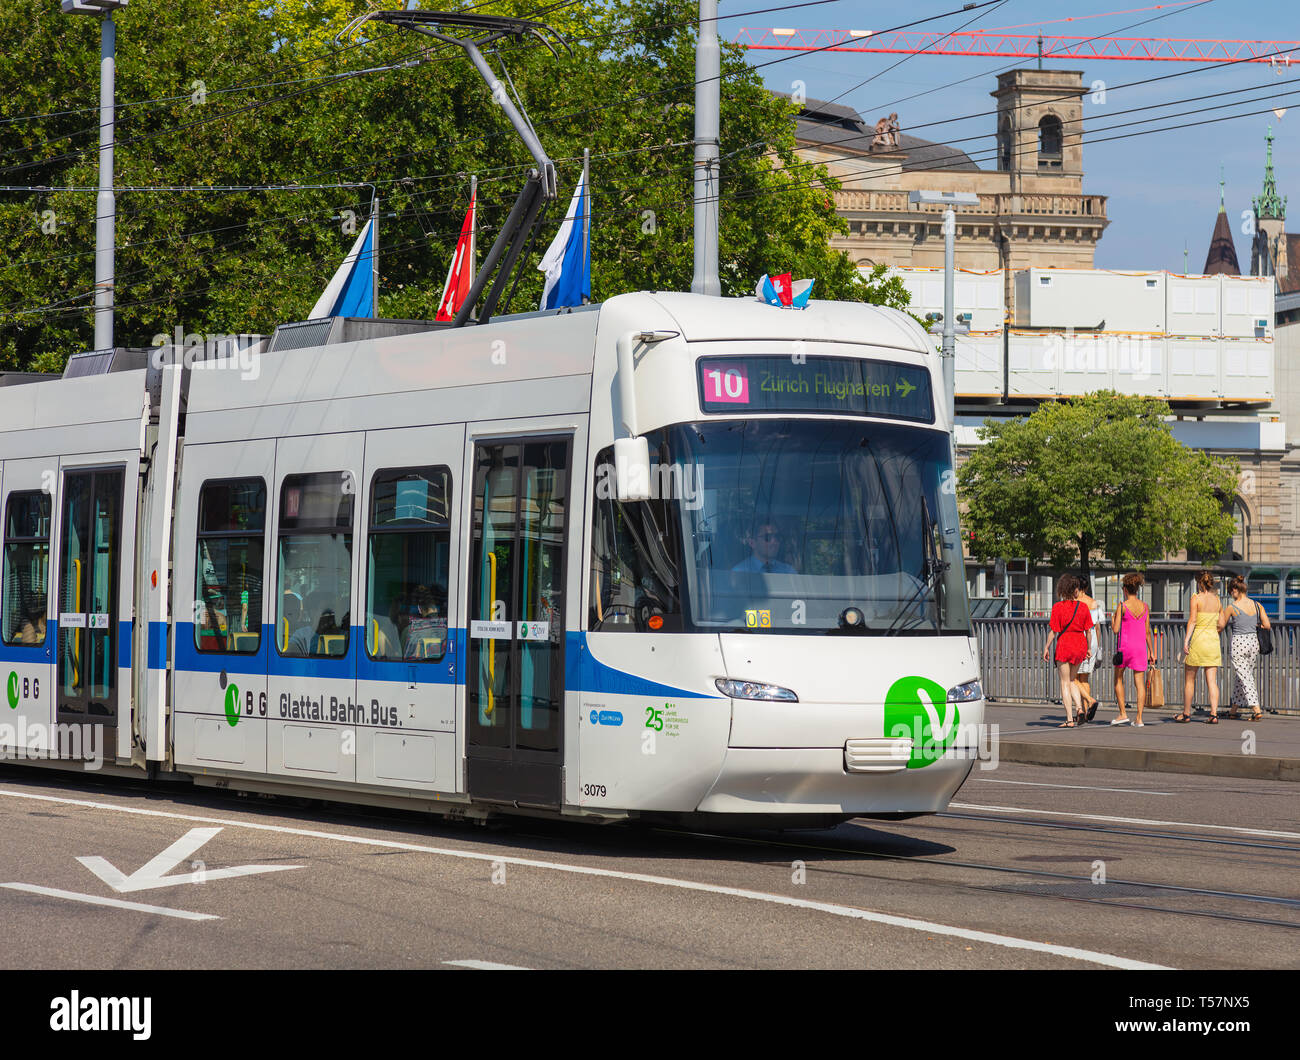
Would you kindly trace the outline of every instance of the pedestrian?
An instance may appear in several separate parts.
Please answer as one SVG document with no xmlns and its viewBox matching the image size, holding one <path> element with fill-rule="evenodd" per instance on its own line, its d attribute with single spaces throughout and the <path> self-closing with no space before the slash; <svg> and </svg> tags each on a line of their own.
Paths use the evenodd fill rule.
<svg viewBox="0 0 1300 1060">
<path fill-rule="evenodd" d="M 1092 619 L 1092 625 L 1088 632 L 1088 655 L 1079 666 L 1076 680 L 1085 713 L 1085 721 L 1090 722 L 1094 719 L 1099 701 L 1091 694 L 1090 677 L 1100 659 L 1101 648 L 1098 635 L 1101 621 L 1104 616 L 1104 611 L 1100 604 L 1091 594 L 1090 579 L 1081 573 L 1078 577 L 1080 587 L 1077 599 L 1084 607 L 1088 609 Z"/>
<path fill-rule="evenodd" d="M 1075 727 L 1086 719 L 1079 688 L 1075 682 L 1078 668 L 1088 653 L 1087 630 L 1093 625 L 1091 616 L 1078 599 L 1079 581 L 1073 574 L 1065 574 L 1057 581 L 1057 601 L 1051 612 L 1049 622 L 1051 632 L 1043 649 L 1042 658 L 1047 661 L 1053 640 L 1057 641 L 1054 657 L 1061 683 L 1062 701 L 1066 714 L 1066 721 L 1057 727 Z"/>
<path fill-rule="evenodd" d="M 1207 724 L 1218 724 L 1219 687 L 1217 677 L 1218 669 L 1222 664 L 1219 635 L 1219 615 L 1222 609 L 1220 599 L 1215 591 L 1215 578 L 1210 570 L 1201 570 L 1196 577 L 1198 591 L 1192 598 L 1184 641 L 1184 665 L 1185 671 L 1183 712 L 1174 718 L 1174 722 L 1190 722 L 1197 670 L 1205 671 L 1210 703 L 1210 715 Z"/>
<path fill-rule="evenodd" d="M 1143 713 L 1146 703 L 1146 685 L 1148 668 L 1155 661 L 1156 653 L 1148 606 L 1140 598 L 1139 593 L 1145 579 L 1139 572 L 1129 572 L 1122 580 L 1123 597 L 1112 619 L 1112 628 L 1118 637 L 1118 649 L 1115 655 L 1115 691 L 1118 709 L 1117 717 L 1110 722 L 1112 726 L 1132 725 L 1144 728 Z M 1133 672 L 1136 695 L 1136 720 L 1129 719 L 1126 712 L 1124 674 L 1125 669 Z"/>
<path fill-rule="evenodd" d="M 1263 718 L 1254 672 L 1259 656 L 1258 628 L 1271 629 L 1268 617 L 1259 604 L 1248 597 L 1246 579 L 1236 574 L 1228 587 L 1233 602 L 1220 612 L 1216 627 L 1221 631 L 1226 627 L 1230 629 L 1229 655 L 1235 678 L 1229 718 L 1240 719 L 1240 707 L 1243 703 L 1251 708 L 1252 714 L 1248 720 L 1257 721 Z"/>
</svg>

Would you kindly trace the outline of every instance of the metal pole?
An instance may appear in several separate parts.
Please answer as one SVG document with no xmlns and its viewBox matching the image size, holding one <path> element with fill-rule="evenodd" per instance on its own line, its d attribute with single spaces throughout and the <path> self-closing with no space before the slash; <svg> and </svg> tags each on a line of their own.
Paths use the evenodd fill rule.
<svg viewBox="0 0 1300 1060">
<path fill-rule="evenodd" d="M 115 200 L 113 171 L 115 106 L 115 24 L 110 10 L 101 20 L 100 115 L 99 189 L 97 199 L 95 268 L 95 314 L 94 318 L 95 350 L 111 350 L 114 345 Z"/>
<path fill-rule="evenodd" d="M 372 317 L 377 319 L 380 315 L 378 311 L 379 287 L 379 198 L 376 186 L 372 191 L 371 218 L 372 227 L 371 231 L 372 247 Z"/>
<path fill-rule="evenodd" d="M 590 158 L 590 148 L 584 148 L 583 155 L 583 174 L 582 178 L 584 189 L 583 197 L 584 207 L 582 211 L 584 268 L 589 277 L 591 268 L 590 251 L 590 232 L 593 197 L 590 182 L 589 164 Z M 584 293 L 583 298 L 583 304 L 589 304 L 590 300 Z"/>
<path fill-rule="evenodd" d="M 694 271 L 691 293 L 720 296 L 721 292 L 718 271 L 719 195 L 720 177 L 719 139 L 720 121 L 720 50 L 717 30 L 718 0 L 700 0 L 696 61 L 694 176 Z"/>
<path fill-rule="evenodd" d="M 944 245 L 944 303 L 941 354 L 945 392 L 950 424 L 950 434 L 955 434 L 955 311 L 954 303 L 955 239 L 955 211 L 950 207 L 944 210 L 943 221 Z"/>
</svg>

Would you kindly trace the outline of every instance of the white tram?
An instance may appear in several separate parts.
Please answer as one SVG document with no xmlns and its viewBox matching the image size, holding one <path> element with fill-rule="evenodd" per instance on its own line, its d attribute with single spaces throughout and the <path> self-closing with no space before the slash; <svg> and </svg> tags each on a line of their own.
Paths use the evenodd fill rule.
<svg viewBox="0 0 1300 1060">
<path fill-rule="evenodd" d="M 814 302 L 802 313 L 738 299 L 642 292 L 578 310 L 504 317 L 470 328 L 347 319 L 281 327 L 266 352 L 187 363 L 178 349 L 76 358 L 65 378 L 0 387 L 0 507 L 4 521 L 0 654 L 8 686 L 0 754 L 65 767 L 102 737 L 106 769 L 187 775 L 200 784 L 481 815 L 501 809 L 614 819 L 718 814 L 758 822 L 941 811 L 971 769 L 984 709 L 968 614 L 942 377 L 930 338 L 906 315 L 866 305 Z"/>
</svg>

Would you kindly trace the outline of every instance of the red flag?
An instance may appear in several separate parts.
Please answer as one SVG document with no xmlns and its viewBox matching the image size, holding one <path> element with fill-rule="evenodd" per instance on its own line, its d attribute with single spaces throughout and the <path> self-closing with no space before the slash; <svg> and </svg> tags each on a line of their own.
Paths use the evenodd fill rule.
<svg viewBox="0 0 1300 1060">
<path fill-rule="evenodd" d="M 475 261 L 476 193 L 472 197 L 448 274 L 435 319 L 439 321 L 451 321 L 466 299 L 474 276 Z"/>
<path fill-rule="evenodd" d="M 792 304 L 792 273 L 786 273 L 771 277 L 772 283 L 780 300 L 781 306 L 789 308 Z"/>
</svg>

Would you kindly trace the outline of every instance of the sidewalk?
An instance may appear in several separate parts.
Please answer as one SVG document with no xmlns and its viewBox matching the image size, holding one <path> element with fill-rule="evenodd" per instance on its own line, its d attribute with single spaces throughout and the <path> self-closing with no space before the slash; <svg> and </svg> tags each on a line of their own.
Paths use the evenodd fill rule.
<svg viewBox="0 0 1300 1060">
<path fill-rule="evenodd" d="M 1174 723 L 1177 708 L 1145 711 L 1145 727 L 1113 727 L 1108 723 L 1117 716 L 1114 706 L 1100 706 L 1093 722 L 1076 728 L 1057 728 L 1064 719 L 1063 709 L 1054 703 L 1014 704 L 997 702 L 985 704 L 985 723 L 999 725 L 998 742 L 1001 761 L 1050 766 L 1087 767 L 1300 782 L 1300 719 L 1265 713 L 1261 722 L 1231 721 L 1222 707 L 1218 726 L 1206 724 L 1208 713 L 1203 707 L 1188 724 Z M 1132 706 L 1127 715 L 1136 717 Z"/>
</svg>

